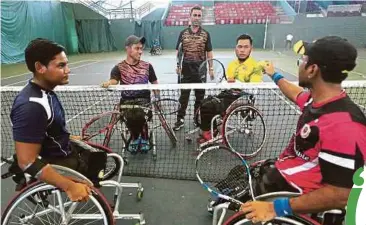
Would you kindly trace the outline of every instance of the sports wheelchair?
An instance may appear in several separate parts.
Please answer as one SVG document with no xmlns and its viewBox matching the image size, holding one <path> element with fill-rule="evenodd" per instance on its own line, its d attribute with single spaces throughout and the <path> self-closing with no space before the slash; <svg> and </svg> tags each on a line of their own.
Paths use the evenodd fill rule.
<svg viewBox="0 0 366 225">
<path fill-rule="evenodd" d="M 216 113 L 211 120 L 210 130 L 213 138 L 205 142 L 199 144 L 197 151 L 200 151 L 209 145 L 222 142 L 230 148 L 243 156 L 249 158 L 255 156 L 262 148 L 265 142 L 266 136 L 266 126 L 262 114 L 254 105 L 256 100 L 253 94 L 250 94 L 244 91 L 234 89 L 221 92 L 218 96 L 212 98 L 220 105 L 220 109 L 212 109 Z M 194 120 L 197 127 L 193 130 L 187 132 L 185 137 L 187 141 L 192 141 L 194 134 L 200 131 L 201 119 L 201 108 L 198 108 L 195 113 Z M 219 130 L 221 130 L 221 135 L 219 131 Z"/>
<path fill-rule="evenodd" d="M 18 176 L 25 176 L 25 185 L 6 206 L 1 217 L 1 225 L 14 224 L 50 224 L 48 225 L 60 224 L 64 225 L 69 224 L 86 224 L 107 225 L 114 224 L 115 220 L 123 219 L 126 220 L 138 220 L 137 225 L 141 225 L 146 224 L 143 213 L 131 214 L 122 214 L 118 211 L 121 199 L 123 188 L 137 188 L 137 199 L 141 200 L 143 193 L 143 186 L 139 183 L 121 183 L 124 164 L 122 157 L 114 153 L 109 153 L 106 158 L 113 158 L 119 162 L 118 175 L 117 180 L 107 180 L 102 176 L 99 181 L 92 181 L 82 174 L 66 167 L 55 165 L 50 165 L 59 173 L 76 181 L 86 182 L 90 184 L 92 193 L 87 202 L 72 202 L 68 197 L 66 193 L 58 188 L 43 182 L 35 180 L 28 175 L 23 173 L 22 174 L 10 172 L 2 175 L 2 179 L 13 177 L 13 181 Z M 110 187 L 115 188 L 115 193 L 113 197 L 113 203 L 109 203 L 108 201 L 99 189 L 99 187 Z M 89 146 L 88 150 L 97 151 Z M 8 163 L 12 163 L 10 160 L 4 160 Z M 79 141 L 79 145 L 86 145 Z"/>
<path fill-rule="evenodd" d="M 161 47 L 159 42 L 156 38 L 156 41 L 155 39 L 151 48 L 150 53 L 152 56 L 155 55 L 161 55 L 162 53 L 162 47 Z"/>
<path fill-rule="evenodd" d="M 126 155 L 126 151 L 130 152 L 133 155 L 140 153 L 145 154 L 151 150 L 152 150 L 153 161 L 157 160 L 156 137 L 155 131 L 162 126 L 174 148 L 177 142 L 177 138 L 172 128 L 166 119 L 166 115 L 170 115 L 176 113 L 180 106 L 178 101 L 173 99 L 169 99 L 164 99 L 154 100 L 151 102 L 146 102 L 146 99 L 135 99 L 132 101 L 127 101 L 122 104 L 118 104 L 115 106 L 113 111 L 103 113 L 93 118 L 83 127 L 81 136 L 82 140 L 90 142 L 98 143 L 99 146 L 106 147 L 110 147 L 111 140 L 114 134 L 118 134 L 122 140 L 122 156 L 125 162 L 128 163 L 128 159 Z M 146 150 L 141 150 L 141 146 L 135 151 L 130 151 L 129 146 L 132 139 L 132 133 L 128 126 L 128 121 L 132 118 L 127 118 L 137 114 L 143 114 L 143 119 L 141 119 L 147 123 L 142 125 L 150 147 Z M 154 124 L 152 119 L 155 114 L 158 118 L 161 124 Z"/>
<path fill-rule="evenodd" d="M 255 223 L 258 224 L 286 225 L 343 225 L 345 216 L 345 210 L 337 209 L 333 209 L 325 212 L 307 215 L 296 215 L 285 217 L 279 217 L 265 223 Z M 245 218 L 245 214 L 241 212 L 238 212 L 231 216 L 224 222 L 226 212 L 232 208 L 231 203 L 225 202 L 214 207 L 212 225 L 248 225 L 253 224 L 251 221 Z M 261 195 L 256 197 L 256 200 L 265 201 L 272 201 L 277 198 L 288 197 L 296 197 L 301 194 L 294 192 L 274 192 Z"/>
</svg>

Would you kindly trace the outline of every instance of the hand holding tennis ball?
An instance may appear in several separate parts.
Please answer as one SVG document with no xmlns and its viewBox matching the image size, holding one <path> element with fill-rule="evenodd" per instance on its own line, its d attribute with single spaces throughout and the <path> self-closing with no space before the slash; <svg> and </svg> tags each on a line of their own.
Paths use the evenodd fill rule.
<svg viewBox="0 0 366 225">
<path fill-rule="evenodd" d="M 275 72 L 274 66 L 272 62 L 266 61 L 264 61 L 263 66 L 264 72 L 270 76 L 274 76 L 273 75 Z"/>
</svg>

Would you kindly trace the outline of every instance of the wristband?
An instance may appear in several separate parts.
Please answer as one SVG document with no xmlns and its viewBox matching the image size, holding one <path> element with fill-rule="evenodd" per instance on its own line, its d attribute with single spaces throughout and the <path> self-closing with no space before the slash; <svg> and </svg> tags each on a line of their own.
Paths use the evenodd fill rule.
<svg viewBox="0 0 366 225">
<path fill-rule="evenodd" d="M 275 83 L 277 85 L 280 79 L 284 78 L 284 76 L 279 73 L 275 72 L 272 77 L 272 79 Z"/>
<path fill-rule="evenodd" d="M 277 217 L 281 217 L 288 216 L 293 214 L 293 212 L 291 208 L 289 198 L 279 198 L 275 200 L 274 201 L 274 207 L 276 214 Z"/>
</svg>

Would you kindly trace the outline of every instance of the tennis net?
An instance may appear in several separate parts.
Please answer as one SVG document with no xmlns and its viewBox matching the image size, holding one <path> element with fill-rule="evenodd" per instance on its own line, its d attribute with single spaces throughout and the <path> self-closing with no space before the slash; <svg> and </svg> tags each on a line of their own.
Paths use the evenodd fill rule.
<svg viewBox="0 0 366 225">
<path fill-rule="evenodd" d="M 263 149 L 253 160 L 275 157 L 285 148 L 296 126 L 297 119 L 300 114 L 298 107 L 285 98 L 276 85 L 272 83 L 250 84 L 174 84 L 115 86 L 108 89 L 104 89 L 97 86 L 59 86 L 55 90 L 64 107 L 69 132 L 74 135 L 80 135 L 83 126 L 93 117 L 101 113 L 113 110 L 119 101 L 121 90 L 160 90 L 161 98 L 179 99 L 181 89 L 205 89 L 205 97 L 218 94 L 222 91 L 234 88 L 238 88 L 254 95 L 256 99 L 255 106 L 262 114 L 266 129 L 266 136 Z M 175 132 L 178 140 L 177 145 L 173 146 L 165 131 L 162 127 L 156 128 L 156 140 L 157 158 L 155 162 L 150 153 L 133 155 L 126 153 L 129 162 L 124 171 L 124 175 L 180 179 L 195 179 L 194 168 L 194 161 L 197 154 L 197 140 L 198 134 L 193 134 L 192 142 L 186 140 L 187 133 L 195 129 L 193 121 L 195 96 L 192 90 L 189 100 L 185 118 L 185 126 L 180 130 Z M 1 87 L 1 151 L 3 157 L 10 157 L 14 152 L 14 143 L 12 139 L 12 131 L 10 119 L 10 113 L 13 102 L 22 87 Z M 349 81 L 343 83 L 344 88 L 356 104 L 366 113 L 366 81 Z M 123 144 L 120 135 L 113 135 L 109 147 L 116 153 L 121 153 Z M 176 122 L 177 114 L 166 115 L 167 122 L 172 128 Z M 153 120 L 155 124 L 159 124 L 159 120 L 155 114 Z M 252 138 L 260 137 L 255 134 Z"/>
</svg>

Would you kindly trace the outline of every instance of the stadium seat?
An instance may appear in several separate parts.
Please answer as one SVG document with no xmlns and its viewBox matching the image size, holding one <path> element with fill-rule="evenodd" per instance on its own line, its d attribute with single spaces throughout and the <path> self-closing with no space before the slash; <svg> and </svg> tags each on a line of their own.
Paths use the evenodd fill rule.
<svg viewBox="0 0 366 225">
<path fill-rule="evenodd" d="M 267 2 L 243 2 L 241 3 L 216 3 L 214 13 L 215 13 L 216 23 L 222 23 L 221 18 L 225 19 L 225 24 L 241 24 L 256 23 L 260 24 L 265 23 L 267 16 L 271 16 L 276 15 L 275 10 L 271 3 Z"/>
</svg>

